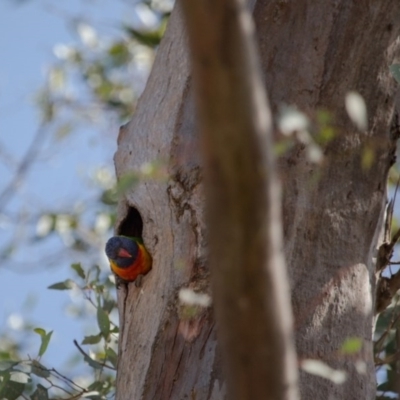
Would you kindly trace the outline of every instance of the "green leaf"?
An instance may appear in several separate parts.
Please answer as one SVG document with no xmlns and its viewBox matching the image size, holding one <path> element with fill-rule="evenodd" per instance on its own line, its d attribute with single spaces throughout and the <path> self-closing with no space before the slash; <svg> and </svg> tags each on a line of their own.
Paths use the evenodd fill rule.
<svg viewBox="0 0 400 400">
<path fill-rule="evenodd" d="M 400 311 L 400 307 L 396 306 L 397 307 L 387 309 L 378 316 L 378 321 L 377 319 L 375 330 L 381 334 L 386 331 L 386 330 L 390 323 L 393 317 L 393 315 L 397 315 Z"/>
<path fill-rule="evenodd" d="M 80 278 L 85 279 L 85 273 L 81 265 L 81 263 L 73 263 L 72 265 L 71 263 L 71 268 L 77 273 Z"/>
<path fill-rule="evenodd" d="M 392 75 L 397 82 L 398 83 L 400 83 L 400 64 L 392 64 L 389 68 Z"/>
<path fill-rule="evenodd" d="M 112 62 L 113 66 L 120 66 L 126 64 L 131 60 L 131 56 L 127 43 L 120 41 L 121 42 L 116 42 L 112 44 L 112 46 L 108 49 L 108 53 Z"/>
<path fill-rule="evenodd" d="M 33 330 L 41 336 L 41 344 L 38 355 L 40 357 L 46 352 L 49 342 L 50 342 L 53 331 L 48 332 L 50 333 L 46 333 L 46 331 L 41 328 L 36 328 Z"/>
<path fill-rule="evenodd" d="M 0 390 L 0 399 L 15 400 L 17 400 L 23 392 L 25 388 L 25 384 L 19 382 L 8 380 L 2 383 Z"/>
<path fill-rule="evenodd" d="M 31 400 L 48 400 L 49 398 L 48 391 L 45 387 L 40 384 L 38 384 L 36 389 L 34 393 L 32 393 L 31 398 Z"/>
<path fill-rule="evenodd" d="M 42 328 L 35 328 L 34 331 L 35 333 L 39 334 L 42 338 L 46 335 L 46 331 Z"/>
<path fill-rule="evenodd" d="M 8 373 L 4 375 L 6 376 L 2 376 L 2 379 L 0 379 L 0 398 L 3 398 L 2 394 L 6 387 L 9 380 L 10 374 Z"/>
<path fill-rule="evenodd" d="M 113 205 L 117 204 L 118 200 L 118 196 L 117 196 L 115 188 L 111 189 L 107 189 L 101 194 L 100 201 L 105 204 L 108 205 Z"/>
<path fill-rule="evenodd" d="M 107 348 L 106 351 L 107 358 L 116 369 L 117 366 L 117 362 L 118 358 L 116 352 L 111 348 Z"/>
<path fill-rule="evenodd" d="M 93 383 L 89 385 L 87 389 L 91 391 L 102 391 L 102 390 L 104 386 L 104 381 L 94 381 Z"/>
<path fill-rule="evenodd" d="M 85 355 L 84 358 L 84 359 L 89 365 L 90 366 L 95 369 L 102 369 L 103 367 L 104 366 L 100 363 L 96 361 L 89 357 L 90 356 Z"/>
<path fill-rule="evenodd" d="M 98 307 L 97 312 L 97 321 L 101 332 L 106 339 L 108 338 L 110 331 L 110 322 L 108 314 L 100 307 Z"/>
<path fill-rule="evenodd" d="M 145 32 L 141 32 L 132 28 L 133 27 L 127 27 L 126 25 L 125 29 L 131 36 L 131 37 L 135 39 L 142 44 L 149 47 L 155 47 L 160 43 L 162 36 L 164 32 L 162 29 L 158 30 L 151 31 Z"/>
<path fill-rule="evenodd" d="M 89 344 L 95 344 L 99 343 L 102 337 L 102 334 L 100 333 L 97 335 L 85 336 L 84 340 L 82 341 L 82 345 Z"/>
<path fill-rule="evenodd" d="M 104 285 L 102 285 L 97 283 L 93 286 L 93 290 L 94 289 L 96 293 L 100 294 L 104 293 Z M 106 308 L 103 304 L 103 308 L 106 312 Z"/>
<path fill-rule="evenodd" d="M 15 361 L 6 360 L 2 360 L 1 362 L 0 360 L 0 374 L 3 371 L 8 371 L 16 365 L 19 363 Z"/>
<path fill-rule="evenodd" d="M 75 282 L 69 279 L 67 279 L 67 280 L 53 284 L 48 287 L 48 289 L 59 290 L 69 290 L 73 288 L 75 284 Z"/>
<path fill-rule="evenodd" d="M 345 340 L 341 347 L 340 352 L 343 354 L 352 354 L 359 353 L 363 345 L 363 341 L 361 338 L 357 337 L 350 337 Z"/>
<path fill-rule="evenodd" d="M 116 302 L 112 299 L 104 299 L 103 305 L 103 309 L 108 313 L 110 313 L 116 306 Z M 103 287 L 104 289 L 104 286 Z"/>
<path fill-rule="evenodd" d="M 385 349 L 386 355 L 395 354 L 397 350 L 397 342 L 395 332 L 395 330 L 390 330 L 388 333 L 386 340 Z"/>
<path fill-rule="evenodd" d="M 36 375 L 36 376 L 44 378 L 48 378 L 50 375 L 50 373 L 46 367 L 45 367 L 36 360 L 33 360 L 32 363 L 32 374 Z"/>
<path fill-rule="evenodd" d="M 45 337 L 42 341 L 42 343 L 39 352 L 39 356 L 42 356 L 46 351 L 52 336 L 53 331 L 50 331 Z"/>
</svg>

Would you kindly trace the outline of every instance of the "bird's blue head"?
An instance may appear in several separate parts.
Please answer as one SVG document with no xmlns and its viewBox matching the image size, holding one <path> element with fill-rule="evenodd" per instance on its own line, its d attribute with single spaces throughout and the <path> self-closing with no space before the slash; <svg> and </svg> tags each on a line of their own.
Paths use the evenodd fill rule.
<svg viewBox="0 0 400 400">
<path fill-rule="evenodd" d="M 106 244 L 105 251 L 108 258 L 117 264 L 120 268 L 126 268 L 130 266 L 134 262 L 138 255 L 139 248 L 135 240 L 127 237 L 121 236 L 115 236 L 110 238 Z"/>
</svg>

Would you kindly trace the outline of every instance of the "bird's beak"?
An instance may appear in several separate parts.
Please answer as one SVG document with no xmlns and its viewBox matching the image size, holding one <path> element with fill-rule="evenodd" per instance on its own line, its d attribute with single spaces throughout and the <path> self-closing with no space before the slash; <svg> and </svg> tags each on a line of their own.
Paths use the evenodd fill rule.
<svg viewBox="0 0 400 400">
<path fill-rule="evenodd" d="M 119 248 L 118 255 L 119 257 L 128 258 L 132 257 L 130 253 L 124 249 L 122 247 L 120 250 Z"/>
</svg>

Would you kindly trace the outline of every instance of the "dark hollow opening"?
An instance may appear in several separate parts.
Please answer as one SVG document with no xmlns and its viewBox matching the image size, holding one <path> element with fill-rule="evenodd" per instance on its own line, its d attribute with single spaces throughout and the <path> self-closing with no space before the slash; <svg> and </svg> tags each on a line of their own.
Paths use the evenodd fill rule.
<svg viewBox="0 0 400 400">
<path fill-rule="evenodd" d="M 118 228 L 118 235 L 121 235 L 133 237 L 142 237 L 143 225 L 142 217 L 136 208 L 130 206 L 127 215 L 121 223 Z"/>
</svg>

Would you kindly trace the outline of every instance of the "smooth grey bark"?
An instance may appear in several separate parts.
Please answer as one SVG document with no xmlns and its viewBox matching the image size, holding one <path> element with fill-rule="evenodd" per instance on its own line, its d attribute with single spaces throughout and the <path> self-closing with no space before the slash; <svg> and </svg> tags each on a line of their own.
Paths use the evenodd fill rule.
<svg viewBox="0 0 400 400">
<path fill-rule="evenodd" d="M 194 85 L 197 96 L 198 113 L 204 162 L 207 214 L 210 254 L 210 268 L 218 336 L 222 350 L 227 387 L 227 398 L 240 400 L 297 399 L 297 367 L 292 334 L 292 315 L 288 282 L 282 251 L 282 238 L 280 200 L 274 160 L 271 116 L 263 87 L 261 71 L 256 51 L 252 19 L 244 1 L 235 0 L 195 1 L 182 0 L 192 57 Z"/>
<path fill-rule="evenodd" d="M 372 349 L 372 329 L 375 283 L 375 273 L 372 261 L 385 205 L 387 172 L 392 162 L 395 143 L 389 129 L 393 113 L 394 81 L 390 79 L 388 67 L 395 57 L 400 27 L 400 8 L 397 1 L 301 0 L 295 2 L 258 0 L 254 10 L 263 70 L 273 112 L 283 103 L 295 104 L 313 118 L 319 108 L 331 111 L 337 136 L 324 149 L 324 161 L 319 167 L 308 161 L 303 144 L 296 145 L 278 161 L 283 185 L 283 210 L 284 246 L 292 291 L 297 349 L 300 359 L 315 358 L 346 371 L 349 378 L 342 386 L 303 372 L 300 376 L 301 398 L 370 399 L 375 398 L 375 388 Z M 193 97 L 184 30 L 178 8 L 172 14 L 166 34 L 160 46 L 152 72 L 133 119 L 121 132 L 115 160 L 118 177 L 141 168 L 142 164 L 156 160 L 165 163 L 169 178 L 165 181 L 146 180 L 129 192 L 120 204 L 117 231 L 121 233 L 140 231 L 140 222 L 128 206 L 135 207 L 142 217 L 144 240 L 154 258 L 154 269 L 145 277 L 141 289 L 129 284 L 127 292 L 123 286 L 118 293 L 121 327 L 117 384 L 117 400 L 134 399 L 224 399 L 226 385 L 223 377 L 214 321 L 210 309 L 205 309 L 188 319 L 176 298 L 180 287 L 190 287 L 202 292 L 209 292 L 202 185 Z M 344 111 L 344 96 L 348 90 L 356 90 L 363 95 L 368 107 L 369 132 L 357 132 Z M 346 357 L 338 351 L 348 337 L 361 337 L 365 347 L 357 357 Z M 373 149 L 375 157 L 371 168 L 362 168 L 364 149 Z M 367 373 L 359 374 L 354 366 L 358 358 L 366 363 Z"/>
<path fill-rule="evenodd" d="M 190 318 L 185 316 L 185 310 L 178 300 L 179 289 L 189 287 L 199 292 L 209 293 L 209 274 L 207 264 L 203 210 L 204 202 L 198 153 L 197 129 L 195 125 L 194 104 L 190 81 L 185 32 L 179 9 L 175 8 L 170 19 L 167 30 L 160 46 L 153 69 L 132 121 L 120 131 L 115 161 L 118 178 L 133 171 L 140 171 L 143 164 L 156 161 L 166 169 L 168 179 L 142 181 L 129 192 L 119 206 L 117 232 L 124 234 L 140 232 L 139 221 L 128 207 L 133 207 L 139 211 L 143 222 L 143 239 L 153 257 L 153 269 L 144 279 L 141 289 L 130 283 L 126 289 L 123 285 L 118 292 L 120 319 L 119 361 L 117 379 L 117 400 L 135 399 L 220 399 L 224 397 L 225 389 L 220 367 L 214 320 L 210 309 L 202 309 Z"/>
</svg>

